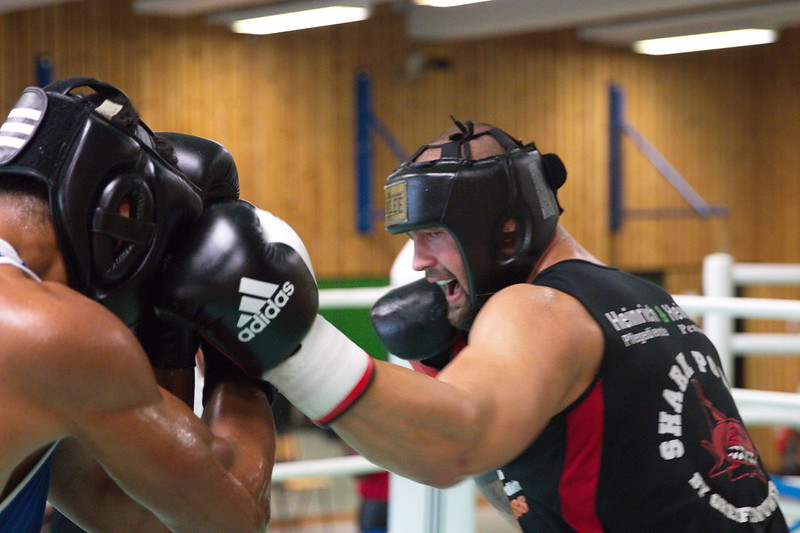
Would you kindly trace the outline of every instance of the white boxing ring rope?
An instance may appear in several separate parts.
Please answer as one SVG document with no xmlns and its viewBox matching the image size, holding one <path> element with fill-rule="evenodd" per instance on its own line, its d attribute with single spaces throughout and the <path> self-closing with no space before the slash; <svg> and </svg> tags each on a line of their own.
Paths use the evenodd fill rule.
<svg viewBox="0 0 800 533">
<path fill-rule="evenodd" d="M 731 354 L 755 352 L 762 354 L 800 354 L 800 335 L 778 334 L 733 334 L 733 320 L 741 318 L 791 320 L 800 320 L 800 301 L 793 300 L 733 297 L 735 284 L 749 284 L 800 285 L 800 265 L 770 265 L 744 264 L 735 265 L 727 254 L 712 254 L 704 264 L 703 283 L 706 296 L 675 295 L 675 300 L 689 315 L 702 318 L 703 328 L 718 348 L 727 375 L 732 376 Z M 733 394 L 745 423 L 749 425 L 776 425 L 800 427 L 800 394 L 733 388 Z M 293 478 L 320 476 L 351 476 L 383 470 L 359 455 L 334 458 L 276 463 L 272 478 L 275 482 Z M 390 290 L 392 286 L 320 290 L 320 309 L 339 309 L 370 308 L 375 301 Z"/>
<path fill-rule="evenodd" d="M 797 320 L 797 313 L 794 309 L 797 303 L 790 300 L 773 300 L 774 305 L 770 304 L 777 313 L 762 315 L 757 308 L 751 313 L 728 315 L 723 311 L 709 309 L 704 312 L 703 328 L 720 353 L 724 368 L 728 376 L 734 377 L 733 359 L 736 354 L 773 354 L 796 355 L 800 353 L 800 336 L 791 334 L 759 334 L 735 333 L 733 318 L 765 318 L 787 320 Z M 703 292 L 706 297 L 711 298 L 721 297 L 728 298 L 735 297 L 736 287 L 748 285 L 768 285 L 773 286 L 800 285 L 800 264 L 748 263 L 735 263 L 731 255 L 723 253 L 716 253 L 705 257 L 703 264 Z M 780 311 L 781 301 L 785 309 Z"/>
<path fill-rule="evenodd" d="M 358 454 L 346 456 L 322 459 L 292 461 L 276 463 L 273 471 L 272 482 L 278 482 L 297 478 L 326 476 L 330 477 L 337 476 L 355 476 L 383 470 Z"/>
</svg>

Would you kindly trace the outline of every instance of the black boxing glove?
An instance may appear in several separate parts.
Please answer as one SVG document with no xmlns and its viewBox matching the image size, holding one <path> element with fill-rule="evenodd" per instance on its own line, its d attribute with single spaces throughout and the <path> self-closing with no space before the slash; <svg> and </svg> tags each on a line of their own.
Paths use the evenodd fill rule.
<svg viewBox="0 0 800 533">
<path fill-rule="evenodd" d="M 203 375 L 202 406 L 206 405 L 217 385 L 223 381 L 235 381 L 252 385 L 264 391 L 270 404 L 274 401 L 276 392 L 274 386 L 258 378 L 253 377 L 247 374 L 226 356 L 205 341 L 200 344 L 203 364 Z"/>
<path fill-rule="evenodd" d="M 191 181 L 200 189 L 204 206 L 217 201 L 238 199 L 240 190 L 236 164 L 230 152 L 222 145 L 214 141 L 201 137 L 175 132 L 158 132 L 157 136 L 164 138 L 171 143 L 176 161 L 175 166 Z"/>
<path fill-rule="evenodd" d="M 251 376 L 263 378 L 276 386 L 282 394 L 312 420 L 321 425 L 329 423 L 342 414 L 365 393 L 373 375 L 374 365 L 371 357 L 317 313 L 318 294 L 308 253 L 299 237 L 289 225 L 274 215 L 242 201 L 216 203 L 208 207 L 169 265 L 167 274 L 162 277 L 162 305 L 156 309 L 161 316 L 176 317 L 192 326 L 211 344 Z M 267 295 L 263 283 L 275 285 L 272 296 Z"/>
<path fill-rule="evenodd" d="M 391 290 L 376 301 L 370 312 L 370 318 L 377 336 L 389 353 L 406 360 L 442 359 L 442 353 L 450 353 L 459 332 L 448 320 L 446 298 L 438 285 L 429 282 L 423 278 Z"/>
<path fill-rule="evenodd" d="M 237 168 L 230 152 L 222 145 L 209 139 L 176 132 L 160 132 L 155 135 L 156 143 L 167 143 L 170 161 L 193 183 L 199 188 L 204 205 L 221 200 L 233 200 L 239 198 L 239 185 Z M 145 309 L 137 325 L 132 329 L 144 348 L 154 368 L 169 369 L 182 369 L 195 367 L 196 355 L 199 348 L 199 336 L 190 330 L 174 323 L 163 321 L 156 317 L 153 309 Z"/>
<path fill-rule="evenodd" d="M 188 325 L 250 375 L 257 378 L 295 353 L 317 315 L 318 292 L 313 275 L 298 251 L 288 244 L 272 238 L 268 229 L 263 227 L 257 209 L 249 203 L 238 200 L 217 202 L 208 206 L 177 248 L 160 280 L 155 312 L 162 318 L 176 319 Z"/>
<path fill-rule="evenodd" d="M 180 369 L 193 368 L 196 363 L 196 354 L 199 348 L 200 340 L 198 335 L 189 329 L 178 324 L 162 320 L 156 316 L 153 309 L 145 309 L 139 322 L 133 330 L 135 335 L 144 349 L 153 367 L 165 369 Z"/>
</svg>

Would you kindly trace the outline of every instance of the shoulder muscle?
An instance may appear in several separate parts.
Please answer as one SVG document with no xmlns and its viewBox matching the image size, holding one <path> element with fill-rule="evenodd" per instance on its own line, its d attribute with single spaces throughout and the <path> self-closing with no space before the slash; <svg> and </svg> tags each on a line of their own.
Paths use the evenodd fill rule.
<svg viewBox="0 0 800 533">
<path fill-rule="evenodd" d="M 132 334 L 114 315 L 95 302 L 60 284 L 29 282 L 16 284 L 0 301 L 5 319 L 0 319 L 0 330 L 5 341 L 0 366 L 0 371 L 13 373 L 17 384 L 34 398 L 61 409 L 77 409 L 97 407 L 122 407 L 127 404 L 134 404 L 158 392 L 145 355 Z"/>
<path fill-rule="evenodd" d="M 468 345 L 439 376 L 441 380 L 463 389 L 480 404 L 478 410 L 492 422 L 487 424 L 486 438 L 493 443 L 483 449 L 500 462 L 508 461 L 526 448 L 552 418 L 576 400 L 588 387 L 596 375 L 604 350 L 602 333 L 598 325 L 579 302 L 571 296 L 551 288 L 520 284 L 506 288 L 492 297 L 480 311 L 470 331 Z"/>
</svg>

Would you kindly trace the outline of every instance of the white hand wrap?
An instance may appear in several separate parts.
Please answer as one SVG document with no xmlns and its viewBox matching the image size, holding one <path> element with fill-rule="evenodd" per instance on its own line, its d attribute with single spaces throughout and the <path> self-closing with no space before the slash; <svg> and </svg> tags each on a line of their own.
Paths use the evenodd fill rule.
<svg viewBox="0 0 800 533">
<path fill-rule="evenodd" d="M 322 317 L 318 315 L 298 352 L 262 377 L 275 385 L 288 400 L 317 424 L 322 425 L 328 424 L 342 414 L 363 395 L 371 381 L 374 371 L 374 360 L 352 341 Z"/>
</svg>

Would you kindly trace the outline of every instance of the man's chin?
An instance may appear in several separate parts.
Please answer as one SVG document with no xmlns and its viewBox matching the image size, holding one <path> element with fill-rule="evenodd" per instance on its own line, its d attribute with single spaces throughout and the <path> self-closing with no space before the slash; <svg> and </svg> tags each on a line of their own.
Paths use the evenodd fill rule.
<svg viewBox="0 0 800 533">
<path fill-rule="evenodd" d="M 448 319 L 454 328 L 464 331 L 469 331 L 475 318 L 475 314 L 471 306 L 467 303 L 448 307 Z"/>
</svg>

